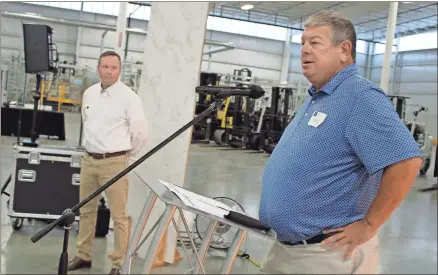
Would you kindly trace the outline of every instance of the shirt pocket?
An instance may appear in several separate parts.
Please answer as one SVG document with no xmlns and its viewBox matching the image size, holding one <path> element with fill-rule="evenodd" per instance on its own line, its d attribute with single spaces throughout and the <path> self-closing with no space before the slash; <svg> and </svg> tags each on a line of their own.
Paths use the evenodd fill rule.
<svg viewBox="0 0 438 275">
<path fill-rule="evenodd" d="M 84 121 L 88 121 L 92 115 L 94 110 L 95 109 L 90 106 L 91 105 L 87 105 L 83 107 L 83 119 Z"/>
</svg>

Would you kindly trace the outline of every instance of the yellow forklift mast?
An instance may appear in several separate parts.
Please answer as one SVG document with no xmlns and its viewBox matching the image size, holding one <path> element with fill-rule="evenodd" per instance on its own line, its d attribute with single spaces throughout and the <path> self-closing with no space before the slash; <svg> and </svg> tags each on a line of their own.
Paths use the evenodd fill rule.
<svg viewBox="0 0 438 275">
<path fill-rule="evenodd" d="M 230 97 L 226 99 L 224 108 L 222 109 L 217 110 L 217 120 L 221 120 L 221 124 L 220 128 L 225 129 L 227 128 L 232 129 L 233 121 L 233 117 L 231 116 L 226 116 L 229 106 L 231 98 Z"/>
</svg>

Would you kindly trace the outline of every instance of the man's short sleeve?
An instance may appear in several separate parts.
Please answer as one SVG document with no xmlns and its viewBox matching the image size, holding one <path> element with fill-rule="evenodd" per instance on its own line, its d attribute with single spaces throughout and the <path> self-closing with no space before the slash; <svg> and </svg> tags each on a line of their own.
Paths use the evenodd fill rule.
<svg viewBox="0 0 438 275">
<path fill-rule="evenodd" d="M 346 129 L 346 136 L 350 144 L 370 174 L 374 174 L 386 167 L 401 161 L 414 157 L 422 157 L 421 150 L 402 120 L 400 119 L 391 102 L 385 94 L 379 90 L 375 89 L 370 89 L 360 93 L 353 107 Z"/>
</svg>

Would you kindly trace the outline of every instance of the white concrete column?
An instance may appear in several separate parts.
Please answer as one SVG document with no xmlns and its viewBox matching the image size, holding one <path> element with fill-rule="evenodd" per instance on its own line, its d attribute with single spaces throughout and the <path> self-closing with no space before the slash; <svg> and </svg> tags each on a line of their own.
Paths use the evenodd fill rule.
<svg viewBox="0 0 438 275">
<path fill-rule="evenodd" d="M 123 62 L 124 55 L 123 50 L 124 52 L 124 47 L 126 35 L 127 14 L 127 10 L 128 2 L 119 2 L 119 14 L 117 20 L 116 35 L 116 39 L 114 49 L 120 56 Z"/>
<path fill-rule="evenodd" d="M 152 2 L 151 12 L 144 49 L 143 71 L 138 93 L 143 103 L 145 114 L 148 121 L 149 137 L 146 153 L 152 149 L 194 118 L 196 94 L 195 89 L 199 82 L 208 13 L 210 7 L 209 2 Z M 189 147 L 191 140 L 191 129 L 189 129 L 133 170 L 146 182 L 157 182 L 163 180 L 179 186 L 183 186 L 186 174 Z M 131 180 L 128 203 L 128 212 L 133 221 L 131 235 L 150 191 L 135 175 L 130 175 Z M 166 262 L 172 263 L 176 247 L 177 234 L 170 224 L 166 241 Z M 157 202 L 143 233 L 144 237 L 164 210 L 164 202 Z M 138 257 L 144 257 L 151 239 L 138 252 Z"/>
<path fill-rule="evenodd" d="M 287 82 L 288 80 L 289 67 L 290 63 L 291 47 L 291 41 L 293 29 L 287 29 L 286 39 L 284 44 L 281 71 L 280 82 Z"/>
<path fill-rule="evenodd" d="M 78 27 L 77 30 L 77 35 L 75 52 L 75 56 L 77 64 L 79 64 L 80 60 L 79 59 L 80 53 L 80 49 L 82 37 L 82 27 Z M 79 15 L 79 19 L 81 22 L 83 15 L 83 9 L 84 3 L 82 0 L 81 5 L 81 9 Z"/>
<path fill-rule="evenodd" d="M 399 62 L 399 52 L 400 38 L 399 36 L 396 40 L 396 49 L 394 55 L 393 68 L 392 75 L 391 90 L 391 94 L 392 94 L 398 94 L 399 92 L 398 90 L 397 93 L 396 93 L 396 89 L 400 86 L 398 84 L 397 86 L 397 81 L 398 69 L 397 69 Z M 388 92 L 389 94 L 389 91 Z"/>
<path fill-rule="evenodd" d="M 386 37 L 386 47 L 385 51 L 383 64 L 382 69 L 380 88 L 384 90 L 385 93 L 388 93 L 389 82 L 390 76 L 391 62 L 393 43 L 394 37 L 397 18 L 398 2 L 390 2 L 388 19 L 388 23 Z"/>
</svg>

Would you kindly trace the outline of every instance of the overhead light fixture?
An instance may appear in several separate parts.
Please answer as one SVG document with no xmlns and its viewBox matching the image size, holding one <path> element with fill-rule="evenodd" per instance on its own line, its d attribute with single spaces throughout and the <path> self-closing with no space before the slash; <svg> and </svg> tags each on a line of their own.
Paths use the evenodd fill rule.
<svg viewBox="0 0 438 275">
<path fill-rule="evenodd" d="M 411 4 L 413 2 L 401 2 L 407 4 Z"/>
<path fill-rule="evenodd" d="M 246 4 L 240 7 L 242 8 L 240 9 L 245 10 L 250 10 L 250 9 L 254 8 L 254 6 L 250 4 Z"/>
</svg>

